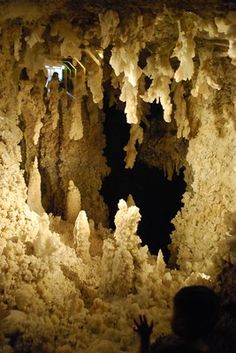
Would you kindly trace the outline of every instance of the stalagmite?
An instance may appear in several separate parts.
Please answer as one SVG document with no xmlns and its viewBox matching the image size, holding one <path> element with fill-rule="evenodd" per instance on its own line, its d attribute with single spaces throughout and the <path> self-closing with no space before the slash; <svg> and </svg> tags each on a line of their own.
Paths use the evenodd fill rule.
<svg viewBox="0 0 236 353">
<path fill-rule="evenodd" d="M 76 220 L 74 229 L 73 233 L 74 239 L 74 243 L 75 249 L 79 257 L 86 263 L 88 263 L 91 259 L 89 250 L 90 246 L 90 240 L 89 242 L 90 234 L 90 229 L 89 225 L 85 211 L 80 211 Z"/>
<path fill-rule="evenodd" d="M 156 271 L 159 275 L 164 274 L 166 270 L 166 266 L 163 255 L 161 250 L 159 250 L 156 262 L 156 269 L 155 269 Z"/>
<path fill-rule="evenodd" d="M 236 138 L 235 127 L 236 105 L 235 93 L 236 89 L 236 14 L 233 1 L 223 5 L 214 0 L 203 6 L 195 1 L 183 2 L 179 7 L 175 2 L 143 0 L 121 2 L 95 1 L 23 1 L 2 0 L 0 6 L 0 66 L 1 70 L 0 91 L 0 316 L 0 350 L 4 353 L 35 352 L 51 353 L 138 352 L 138 341 L 133 330 L 133 320 L 142 313 L 155 322 L 154 335 L 169 334 L 171 330 L 172 298 L 181 287 L 193 284 L 204 284 L 219 290 L 224 303 L 235 302 L 236 237 L 235 233 L 236 191 Z M 132 190 L 136 188 L 141 195 L 146 193 L 146 185 L 138 185 L 133 179 L 134 171 L 122 171 L 118 178 L 122 185 L 123 172 L 129 173 L 127 191 L 111 188 L 108 197 L 117 190 L 127 201 L 120 199 L 114 221 L 109 216 L 114 210 L 109 210 L 103 198 L 105 178 L 115 171 L 109 165 L 106 145 L 110 137 L 106 129 L 109 119 L 120 119 L 119 109 L 125 113 L 129 131 L 124 137 L 118 129 L 112 132 L 126 152 L 123 160 L 114 162 L 130 169 L 140 162 L 147 168 L 157 168 L 170 181 L 178 173 L 183 174 L 186 185 L 177 214 L 171 216 L 174 229 L 170 235 L 170 262 L 165 264 L 166 254 L 160 250 L 156 256 L 142 242 L 146 235 L 138 221 L 146 214 Z M 163 237 L 156 222 L 161 216 L 155 201 L 146 202 L 156 212 L 151 237 Z M 170 203 L 164 194 L 161 205 Z M 158 180 L 152 187 L 158 188 Z"/>
<path fill-rule="evenodd" d="M 133 206 L 135 206 L 135 202 L 131 194 L 129 194 L 127 199 L 127 203 L 128 207 Z"/>
<path fill-rule="evenodd" d="M 34 253 L 35 253 L 37 257 L 46 257 L 51 255 L 56 252 L 60 246 L 60 243 L 57 235 L 52 233 L 50 230 L 50 223 L 49 218 L 45 212 L 39 219 L 39 229 L 38 233 L 33 242 Z"/>
<path fill-rule="evenodd" d="M 81 196 L 79 190 L 74 184 L 72 180 L 69 181 L 67 197 L 66 202 L 66 220 L 71 223 L 74 223 L 76 220 L 78 216 L 81 209 Z"/>
<path fill-rule="evenodd" d="M 31 210 L 41 215 L 45 212 L 42 206 L 41 199 L 41 179 L 40 174 L 38 168 L 38 161 L 36 157 L 35 159 L 31 166 L 30 173 L 29 181 L 28 190 L 27 202 Z"/>
</svg>

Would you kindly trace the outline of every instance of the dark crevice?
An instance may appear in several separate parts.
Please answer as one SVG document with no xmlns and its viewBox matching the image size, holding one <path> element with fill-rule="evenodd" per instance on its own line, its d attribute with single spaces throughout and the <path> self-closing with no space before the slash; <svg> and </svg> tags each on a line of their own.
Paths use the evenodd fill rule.
<svg viewBox="0 0 236 353">
<path fill-rule="evenodd" d="M 149 249 L 152 254 L 157 254 L 160 248 L 162 251 L 167 262 L 169 258 L 168 244 L 170 243 L 170 235 L 174 228 L 171 221 L 182 206 L 181 199 L 186 187 L 184 180 L 183 168 L 178 175 L 174 174 L 172 181 L 167 180 L 163 172 L 157 168 L 151 168 L 137 159 L 133 169 L 125 169 L 125 162 L 124 164 L 125 152 L 122 150 L 127 143 L 129 138 L 129 131 L 130 127 L 126 122 L 125 114 L 121 111 L 117 110 L 114 106 L 110 108 L 105 105 L 105 111 L 106 117 L 104 125 L 104 132 L 106 136 L 106 147 L 104 152 L 111 170 L 110 175 L 104 180 L 101 192 L 109 209 L 109 217 L 110 227 L 114 230 L 114 217 L 117 211 L 117 204 L 120 198 L 127 200 L 128 194 L 132 195 L 136 205 L 139 207 L 142 218 L 139 224 L 138 234 L 141 238 L 144 245 L 148 245 Z"/>
</svg>

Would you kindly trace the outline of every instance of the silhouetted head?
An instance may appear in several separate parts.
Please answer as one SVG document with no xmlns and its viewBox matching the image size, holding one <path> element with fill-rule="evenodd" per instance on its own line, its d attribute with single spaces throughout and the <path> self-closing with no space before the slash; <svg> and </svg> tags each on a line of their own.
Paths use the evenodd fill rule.
<svg viewBox="0 0 236 353">
<path fill-rule="evenodd" d="M 52 80 L 59 80 L 59 74 L 56 72 L 54 72 L 52 76 Z"/>
<path fill-rule="evenodd" d="M 209 288 L 204 286 L 196 285 L 194 286 L 184 287 L 175 295 L 174 300 L 174 306 L 172 322 L 172 328 L 175 333 L 180 336 L 184 338 L 194 339 L 197 338 L 203 338 L 209 334 L 212 330 L 217 321 L 218 317 L 219 307 L 219 299 L 215 292 Z"/>
</svg>

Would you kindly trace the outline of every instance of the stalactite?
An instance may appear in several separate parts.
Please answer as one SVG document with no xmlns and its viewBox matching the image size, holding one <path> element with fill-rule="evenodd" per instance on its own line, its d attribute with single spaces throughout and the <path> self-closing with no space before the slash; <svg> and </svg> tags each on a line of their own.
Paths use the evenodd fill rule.
<svg viewBox="0 0 236 353">
<path fill-rule="evenodd" d="M 109 10 L 102 14 L 99 14 L 99 18 L 101 29 L 101 33 L 102 47 L 103 49 L 107 48 L 111 41 L 113 36 L 114 36 L 115 32 L 120 21 L 118 13 L 112 10 Z"/>
<path fill-rule="evenodd" d="M 42 24 L 38 24 L 33 30 L 30 35 L 25 38 L 26 41 L 30 48 L 32 48 L 38 43 L 42 43 L 44 42 L 43 35 L 45 30 L 45 26 Z"/>
<path fill-rule="evenodd" d="M 125 152 L 126 150 L 127 155 L 125 159 L 126 164 L 126 168 L 133 168 L 137 154 L 136 146 L 136 142 L 139 142 L 137 143 L 141 144 L 143 140 L 143 130 L 140 126 L 139 124 L 132 124 L 130 130 L 130 138 L 128 143 L 124 148 Z"/>
<path fill-rule="evenodd" d="M 142 97 L 143 100 L 151 103 L 155 101 L 159 104 L 159 100 L 164 110 L 164 119 L 167 123 L 171 121 L 172 105 L 170 95 L 170 83 L 174 73 L 169 61 L 169 52 L 165 53 L 161 52 L 151 56 L 147 58 L 147 65 L 144 69 L 145 75 L 151 78 L 152 82 L 150 86 L 147 91 Z"/>
<path fill-rule="evenodd" d="M 38 3 L 30 4 L 26 1 L 1 4 L 0 65 L 2 76 L 0 83 L 0 172 L 1 179 L 0 220 L 0 311 L 8 314 L 1 321 L 0 344 L 4 352 L 40 351 L 45 352 L 92 353 L 96 351 L 137 351 L 132 327 L 134 318 L 144 312 L 157 322 L 153 334 L 170 333 L 170 323 L 172 299 L 178 288 L 190 284 L 222 285 L 217 276 L 225 266 L 235 265 L 235 110 L 235 14 L 231 12 L 217 16 L 204 12 L 204 17 L 191 11 L 168 6 L 149 9 L 148 4 L 130 13 L 118 6 L 117 12 L 87 2 L 76 12 L 77 4 L 58 0 L 57 4 L 46 2 L 41 9 Z M 126 147 L 126 167 L 131 168 L 136 160 L 138 142 L 140 159 L 144 158 L 149 165 L 162 169 L 170 180 L 174 172 L 185 166 L 186 191 L 183 197 L 183 206 L 173 221 L 176 229 L 172 234 L 171 259 L 172 269 L 165 265 L 161 251 L 158 256 L 150 255 L 147 246 L 142 246 L 137 231 L 141 214 L 131 198 L 119 201 L 114 232 L 106 227 L 108 211 L 100 193 L 103 178 L 110 172 L 103 154 L 105 143 L 103 131 L 104 115 L 102 111 L 103 90 L 110 78 L 114 91 L 109 98 L 110 102 L 125 102 L 125 111 L 130 128 L 130 139 Z M 45 88 L 45 65 L 68 59 L 74 70 L 72 97 L 59 87 L 59 81 L 53 81 Z M 162 104 L 164 111 L 164 121 L 147 114 L 148 103 L 156 101 Z M 111 53 L 110 65 L 98 55 L 105 48 L 104 55 Z M 25 80 L 19 78 L 23 68 L 27 73 Z M 66 207 L 68 184 L 70 188 Z M 227 213 L 231 221 L 225 219 Z"/>
<path fill-rule="evenodd" d="M 178 83 L 176 88 L 174 92 L 174 101 L 176 109 L 175 110 L 175 114 L 174 116 L 176 121 L 177 127 L 177 138 L 181 138 L 182 137 L 187 139 L 189 135 L 190 131 L 189 121 L 188 120 L 186 103 L 184 97 L 184 87 L 182 83 Z"/>
<path fill-rule="evenodd" d="M 126 103 L 125 112 L 127 115 L 127 123 L 132 124 L 137 124 L 138 122 L 138 114 L 137 109 L 138 99 L 137 94 L 138 96 L 138 88 L 135 86 L 134 88 L 132 85 L 125 76 L 123 79 L 123 83 L 121 91 L 120 100 Z"/>
<path fill-rule="evenodd" d="M 51 116 L 50 117 L 52 121 L 52 129 L 54 130 L 57 128 L 59 119 L 59 113 L 58 109 L 60 96 L 59 87 L 59 80 L 51 80 L 48 85 L 48 90 L 49 108 Z"/>
<path fill-rule="evenodd" d="M 128 81 L 133 87 L 137 86 L 138 80 L 140 78 L 141 74 L 141 70 L 138 66 L 137 64 L 138 60 L 138 54 L 140 49 L 139 44 L 134 42 L 132 46 L 129 42 L 126 48 L 126 46 L 118 48 L 114 47 L 113 46 L 112 53 L 112 57 L 111 55 L 110 63 L 113 68 L 115 72 L 116 76 L 118 76 L 122 73 L 124 73 L 124 75 L 127 79 L 127 83 Z"/>
<path fill-rule="evenodd" d="M 149 126 L 146 130 L 144 134 L 143 142 L 140 148 L 139 156 L 140 160 L 141 160 L 151 167 L 155 167 L 163 170 L 164 174 L 168 180 L 172 180 L 174 173 L 179 173 L 180 169 L 186 166 L 186 155 L 188 147 L 188 144 L 186 140 L 178 138 L 176 134 L 176 127 L 174 121 L 167 123 L 162 121 L 152 120 Z M 181 101 L 181 105 L 186 103 Z M 163 135 L 163 131 L 165 132 Z"/>
<path fill-rule="evenodd" d="M 20 27 L 17 37 L 15 38 L 14 45 L 14 56 L 17 62 L 18 61 L 20 60 L 20 52 L 22 44 L 21 38 L 22 30 Z"/>
<path fill-rule="evenodd" d="M 117 30 L 117 34 L 119 37 L 119 45 L 113 46 L 110 61 L 111 66 L 114 70 L 116 76 L 124 75 L 120 81 L 121 91 L 120 99 L 126 103 L 125 113 L 127 114 L 127 123 L 137 124 L 138 122 L 138 93 L 139 80 L 142 74 L 142 71 L 138 64 L 139 56 L 141 49 L 145 47 L 146 43 L 145 42 L 151 39 L 154 31 L 154 27 L 152 22 L 143 29 L 145 19 L 142 15 L 137 18 L 131 16 L 131 17 L 126 27 L 121 27 L 120 34 Z"/>
<path fill-rule="evenodd" d="M 177 70 L 174 75 L 176 82 L 179 82 L 183 80 L 188 80 L 192 78 L 194 72 L 194 68 L 193 59 L 195 55 L 195 44 L 194 37 L 197 32 L 197 28 L 194 16 L 186 17 L 182 21 L 180 20 L 178 21 L 179 37 L 173 52 L 172 57 L 177 57 L 180 62 L 179 68 Z"/>
<path fill-rule="evenodd" d="M 71 103 L 70 109 L 71 115 L 71 124 L 69 132 L 69 138 L 73 140 L 78 140 L 82 138 L 83 136 L 82 110 L 83 101 L 83 97 L 85 96 L 87 92 L 85 82 L 85 72 L 81 69 L 80 71 L 76 73 L 75 84 L 74 90 L 73 93 L 74 97 Z"/>
<path fill-rule="evenodd" d="M 138 98 L 136 104 L 136 113 L 137 123 L 133 123 L 131 124 L 130 133 L 130 137 L 128 143 L 124 148 L 124 151 L 126 151 L 125 164 L 126 162 L 125 168 L 129 168 L 132 169 L 134 165 L 138 151 L 136 150 L 138 150 L 137 146 L 142 144 L 143 140 L 143 128 L 141 127 L 141 123 L 144 122 L 147 126 L 148 124 L 146 117 L 146 116 L 149 112 L 148 107 L 140 98 Z M 139 87 L 140 95 L 145 89 L 145 79 L 143 75 L 140 79 L 139 83 Z M 126 103 L 126 109 L 127 107 L 127 101 Z M 128 120 L 128 116 L 127 114 L 127 118 Z"/>
<path fill-rule="evenodd" d="M 89 88 L 90 88 L 93 98 L 94 103 L 99 104 L 100 102 L 100 107 L 102 107 L 103 93 L 102 83 L 103 77 L 103 71 L 100 62 L 96 63 L 93 61 L 91 61 L 88 67 L 87 76 L 87 83 Z"/>
<path fill-rule="evenodd" d="M 215 22 L 219 33 L 223 33 L 227 39 L 229 43 L 228 51 L 228 55 L 232 60 L 232 64 L 235 65 L 236 63 L 236 51 L 235 32 L 235 13 L 233 12 L 229 12 L 225 18 L 217 17 L 215 18 Z"/>
<path fill-rule="evenodd" d="M 215 80 L 219 80 L 219 78 L 215 71 L 216 67 L 216 60 L 214 60 L 213 55 L 212 49 L 208 49 L 204 48 L 199 50 L 200 67 L 199 67 L 195 84 L 195 86 L 192 90 L 191 93 L 196 98 L 199 94 L 203 95 L 204 99 L 206 99 L 210 96 L 211 92 L 211 88 L 218 90 L 222 89 L 220 83 Z"/>
<path fill-rule="evenodd" d="M 61 42 L 60 47 L 61 57 L 64 58 L 73 57 L 79 60 L 80 60 L 81 56 L 81 51 L 80 46 L 81 42 L 80 33 L 80 28 L 78 27 L 74 28 L 71 23 L 65 20 L 61 20 L 54 22 L 51 27 L 51 33 L 52 37 L 57 37 L 59 38 Z"/>
</svg>

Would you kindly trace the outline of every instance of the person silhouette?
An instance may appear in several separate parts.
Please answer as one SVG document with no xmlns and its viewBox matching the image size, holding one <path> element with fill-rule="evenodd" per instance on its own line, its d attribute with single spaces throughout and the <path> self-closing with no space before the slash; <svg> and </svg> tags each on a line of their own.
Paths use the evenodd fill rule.
<svg viewBox="0 0 236 353">
<path fill-rule="evenodd" d="M 150 345 L 150 339 L 153 329 L 153 322 L 148 323 L 145 315 L 140 315 L 138 320 L 134 320 L 134 331 L 140 336 L 140 353 L 195 353 L 208 352 L 209 350 L 208 339 L 216 324 L 218 319 L 219 309 L 219 299 L 216 293 L 208 287 L 199 285 L 195 285 L 182 288 L 176 294 L 173 301 L 173 312 L 171 324 L 173 335 L 158 338 L 154 343 Z"/>
</svg>

